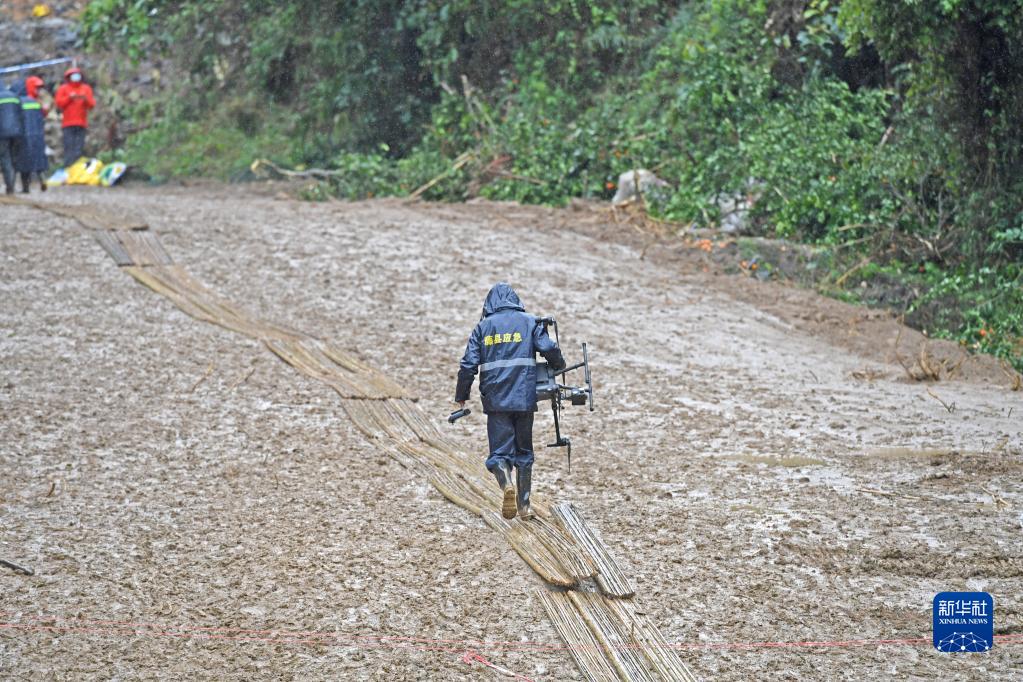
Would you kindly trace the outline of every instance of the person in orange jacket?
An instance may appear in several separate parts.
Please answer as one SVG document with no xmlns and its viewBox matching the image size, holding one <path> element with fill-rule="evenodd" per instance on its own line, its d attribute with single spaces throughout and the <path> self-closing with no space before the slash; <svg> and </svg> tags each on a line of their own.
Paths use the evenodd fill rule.
<svg viewBox="0 0 1023 682">
<path fill-rule="evenodd" d="M 87 112 L 95 107 L 95 99 L 91 86 L 85 83 L 81 69 L 74 67 L 67 70 L 64 75 L 64 82 L 58 89 L 55 95 L 55 104 L 62 113 L 64 165 L 69 167 L 83 155 L 87 126 Z"/>
</svg>

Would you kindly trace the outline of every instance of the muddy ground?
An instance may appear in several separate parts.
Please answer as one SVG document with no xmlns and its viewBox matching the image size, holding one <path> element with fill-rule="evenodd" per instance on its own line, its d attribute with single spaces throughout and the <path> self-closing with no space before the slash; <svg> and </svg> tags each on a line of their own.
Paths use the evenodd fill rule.
<svg viewBox="0 0 1023 682">
<path fill-rule="evenodd" d="M 930 638 L 931 598 L 941 590 L 987 590 L 995 596 L 997 634 L 1023 634 L 1023 398 L 991 364 L 973 360 L 954 379 L 928 384 L 910 381 L 892 356 L 894 322 L 790 287 L 718 274 L 696 255 L 647 244 L 594 215 L 492 204 L 302 203 L 257 186 L 104 190 L 61 187 L 44 200 L 88 204 L 146 217 L 176 260 L 213 288 L 268 318 L 338 342 L 405 383 L 439 421 L 449 411 L 457 361 L 489 285 L 502 278 L 515 284 L 529 311 L 558 315 L 568 355 L 590 342 L 597 395 L 595 414 L 577 408 L 565 421 L 575 447 L 571 474 L 560 451 L 539 449 L 534 489 L 576 503 L 634 575 L 640 605 L 701 679 L 1013 679 L 1023 673 L 1023 644 L 1001 643 L 986 655 L 936 654 L 928 643 L 825 647 L 746 648 L 742 642 Z M 0 568 L 0 677 L 7 679 L 495 679 L 497 672 L 461 659 L 469 648 L 513 672 L 544 681 L 580 678 L 533 592 L 542 585 L 522 560 L 477 518 L 448 502 L 354 432 L 329 388 L 297 373 L 255 342 L 190 318 L 119 270 L 87 233 L 73 222 L 27 208 L 2 206 L 0 218 L 0 557 L 33 567 L 34 577 Z M 474 415 L 447 429 L 457 441 L 484 454 L 485 424 L 474 397 Z M 546 414 L 535 430 L 537 446 L 550 438 Z M 541 642 L 532 649 L 494 642 Z"/>
</svg>

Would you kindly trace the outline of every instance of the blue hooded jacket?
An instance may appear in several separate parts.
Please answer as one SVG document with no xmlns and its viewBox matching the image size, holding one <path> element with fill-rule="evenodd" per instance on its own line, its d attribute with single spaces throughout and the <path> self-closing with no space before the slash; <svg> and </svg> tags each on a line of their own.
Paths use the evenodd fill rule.
<svg viewBox="0 0 1023 682">
<path fill-rule="evenodd" d="M 0 139 L 13 139 L 21 137 L 23 130 L 21 106 L 20 99 L 0 82 Z"/>
<path fill-rule="evenodd" d="M 538 351 L 554 369 L 564 368 L 565 363 L 558 345 L 548 336 L 546 329 L 535 317 L 527 314 L 519 298 L 510 285 L 502 282 L 492 287 L 485 300 L 482 317 L 470 336 L 459 369 L 455 401 L 460 402 L 468 399 L 475 374 L 480 371 L 480 393 L 485 413 L 536 411 L 536 380 L 535 355 Z"/>
<path fill-rule="evenodd" d="M 48 168 L 48 160 L 46 155 L 45 132 L 45 119 L 43 115 L 41 104 L 35 99 L 28 97 L 24 81 L 15 84 L 12 91 L 19 96 L 22 113 L 23 135 L 15 140 L 14 167 L 18 173 L 45 172 Z"/>
</svg>

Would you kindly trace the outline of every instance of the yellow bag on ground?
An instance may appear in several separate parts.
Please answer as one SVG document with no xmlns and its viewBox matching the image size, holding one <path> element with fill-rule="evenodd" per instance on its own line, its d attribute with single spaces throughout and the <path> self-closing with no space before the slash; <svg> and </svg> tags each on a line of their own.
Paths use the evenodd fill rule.
<svg viewBox="0 0 1023 682">
<path fill-rule="evenodd" d="M 81 185 L 100 186 L 100 175 L 104 166 L 103 162 L 94 158 L 85 158 L 84 156 L 67 168 L 67 177 L 66 184 L 70 185 L 79 184 Z"/>
</svg>

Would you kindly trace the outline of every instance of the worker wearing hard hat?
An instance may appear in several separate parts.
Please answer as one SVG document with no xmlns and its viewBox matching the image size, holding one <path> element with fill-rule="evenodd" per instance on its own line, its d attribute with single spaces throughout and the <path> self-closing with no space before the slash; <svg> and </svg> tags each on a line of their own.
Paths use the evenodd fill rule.
<svg viewBox="0 0 1023 682">
<path fill-rule="evenodd" d="M 48 116 L 53 102 L 53 96 L 47 89 L 42 77 L 32 75 L 25 79 L 25 87 L 27 96 L 37 101 L 41 104 L 41 108 L 44 118 Z"/>
<path fill-rule="evenodd" d="M 69 166 L 83 156 L 88 120 L 88 112 L 95 107 L 94 93 L 90 85 L 85 82 L 81 69 L 74 67 L 67 70 L 64 75 L 64 82 L 58 89 L 55 95 L 55 103 L 62 113 L 64 156 L 64 165 Z"/>
<path fill-rule="evenodd" d="M 532 440 L 533 417 L 537 409 L 535 353 L 540 353 L 554 370 L 565 368 L 565 362 L 559 347 L 535 317 L 527 314 L 518 296 L 509 284 L 501 282 L 492 287 L 485 300 L 482 318 L 471 334 L 458 373 L 455 400 L 463 408 L 470 395 L 471 386 L 478 370 L 480 374 L 479 388 L 484 411 L 488 417 L 489 456 L 485 466 L 494 476 L 503 493 L 502 515 L 507 519 L 530 516 L 531 471 L 534 459 Z"/>
<path fill-rule="evenodd" d="M 34 76 L 24 82 L 16 84 L 13 90 L 20 98 L 22 111 L 23 133 L 14 146 L 14 169 L 21 176 L 22 192 L 27 194 L 33 175 L 38 177 L 40 189 L 46 192 L 47 186 L 44 173 L 48 170 L 48 160 L 46 155 L 45 132 L 45 116 L 42 104 L 34 96 L 29 94 L 29 83 Z M 39 85 L 33 82 L 32 93 L 39 94 Z"/>
</svg>

